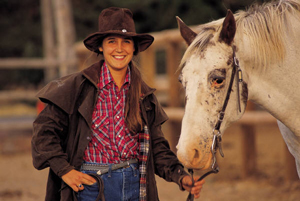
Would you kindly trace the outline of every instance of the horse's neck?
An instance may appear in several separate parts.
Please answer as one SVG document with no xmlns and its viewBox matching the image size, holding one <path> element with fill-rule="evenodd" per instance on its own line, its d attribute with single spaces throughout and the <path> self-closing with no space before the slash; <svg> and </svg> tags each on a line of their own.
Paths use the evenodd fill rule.
<svg viewBox="0 0 300 201">
<path fill-rule="evenodd" d="M 300 121 L 300 91 L 298 87 L 300 75 L 300 64 L 299 60 L 300 44 L 300 40 L 297 41 L 286 41 L 287 43 L 286 55 L 282 63 L 273 64 L 269 67 L 262 71 L 257 68 L 253 68 L 249 62 L 243 62 L 241 66 L 245 72 L 246 76 L 245 80 L 248 85 L 248 96 L 250 100 L 262 106 L 276 118 L 282 122 L 293 131 L 296 135 L 300 136 L 300 127 L 298 126 Z M 244 63 L 245 67 L 242 66 Z"/>
<path fill-rule="evenodd" d="M 278 119 L 290 128 L 295 133 L 297 128 L 300 136 L 300 131 L 298 127 L 300 120 L 300 95 L 297 81 L 300 76 L 300 73 L 291 70 L 292 69 L 284 68 L 288 71 L 295 73 L 294 74 L 288 73 L 283 72 L 285 71 L 278 70 L 278 72 L 282 72 L 282 74 L 272 73 L 267 71 L 264 73 L 251 78 L 250 77 L 254 75 L 249 75 L 248 89 L 249 93 L 249 100 L 250 100 L 260 105 L 270 112 L 274 117 Z"/>
</svg>

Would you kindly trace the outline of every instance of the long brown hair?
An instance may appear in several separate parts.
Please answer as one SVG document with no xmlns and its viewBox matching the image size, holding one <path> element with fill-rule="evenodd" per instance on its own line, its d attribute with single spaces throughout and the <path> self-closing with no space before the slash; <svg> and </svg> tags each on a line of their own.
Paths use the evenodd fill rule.
<svg viewBox="0 0 300 201">
<path fill-rule="evenodd" d="M 142 91 L 141 93 L 142 85 L 142 77 L 140 72 L 137 66 L 134 61 L 131 61 L 130 65 L 131 75 L 131 82 L 130 87 L 128 93 L 126 97 L 125 112 L 125 122 L 127 126 L 127 127 L 131 133 L 135 133 L 141 130 L 142 126 L 142 121 L 141 117 L 139 101 L 141 97 Z"/>
</svg>

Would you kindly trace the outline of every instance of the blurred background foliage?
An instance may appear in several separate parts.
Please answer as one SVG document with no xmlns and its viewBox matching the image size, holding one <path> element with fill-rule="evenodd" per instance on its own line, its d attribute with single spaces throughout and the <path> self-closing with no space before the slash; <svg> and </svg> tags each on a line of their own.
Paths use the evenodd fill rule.
<svg viewBox="0 0 300 201">
<path fill-rule="evenodd" d="M 76 40 L 81 41 L 89 34 L 97 31 L 98 25 L 98 14 L 105 8 L 113 6 L 120 7 L 126 7 L 132 10 L 136 24 L 136 29 L 138 33 L 156 32 L 160 30 L 177 28 L 177 24 L 175 16 L 179 16 L 188 25 L 194 25 L 208 22 L 225 16 L 228 8 L 235 12 L 240 9 L 244 9 L 251 4 L 255 2 L 260 3 L 265 1 L 261 0 L 187 0 L 128 0 L 124 1 L 116 0 L 71 0 L 76 32 Z M 0 0 L 0 58 L 15 57 L 43 57 L 42 31 L 40 5 L 40 0 Z M 30 82 L 34 84 L 40 82 L 43 73 L 38 70 L 0 70 L 0 89 L 7 88 L 4 86 L 11 86 L 10 83 L 21 82 Z"/>
</svg>

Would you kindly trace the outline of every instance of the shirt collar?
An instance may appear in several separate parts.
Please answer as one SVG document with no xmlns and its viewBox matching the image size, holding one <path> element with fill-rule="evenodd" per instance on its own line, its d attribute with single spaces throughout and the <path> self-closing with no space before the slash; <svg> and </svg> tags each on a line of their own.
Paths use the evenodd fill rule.
<svg viewBox="0 0 300 201">
<path fill-rule="evenodd" d="M 100 72 L 100 81 L 98 86 L 100 90 L 101 89 L 102 89 L 112 82 L 114 83 L 113 77 L 112 76 L 105 62 L 104 62 Z M 124 81 L 123 86 L 127 85 L 129 86 L 131 82 L 131 73 L 129 65 L 128 64 L 127 70 Z"/>
</svg>

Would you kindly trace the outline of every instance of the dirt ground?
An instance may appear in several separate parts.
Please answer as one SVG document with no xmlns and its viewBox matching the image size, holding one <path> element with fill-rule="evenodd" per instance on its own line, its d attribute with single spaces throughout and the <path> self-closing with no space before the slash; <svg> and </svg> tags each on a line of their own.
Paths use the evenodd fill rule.
<svg viewBox="0 0 300 201">
<path fill-rule="evenodd" d="M 225 154 L 225 158 L 218 158 L 220 168 L 220 172 L 216 175 L 211 175 L 206 179 L 206 183 L 202 190 L 200 200 L 209 201 L 241 201 L 300 201 L 300 180 L 291 181 L 287 181 L 284 177 L 286 169 L 285 168 L 284 156 L 285 145 L 277 128 L 273 126 L 266 126 L 256 129 L 257 163 L 257 171 L 253 176 L 246 178 L 242 178 L 241 170 L 241 138 L 238 126 L 230 128 L 224 135 L 223 142 L 223 150 Z M 46 180 L 48 170 L 37 171 L 33 168 L 32 163 L 30 149 L 30 144 L 31 132 L 16 132 L 7 134 L 0 131 L 0 201 L 35 201 L 44 200 Z M 187 192 L 181 192 L 176 184 L 166 182 L 160 178 L 157 178 L 157 184 L 161 201 L 182 201 L 187 199 Z"/>
</svg>

